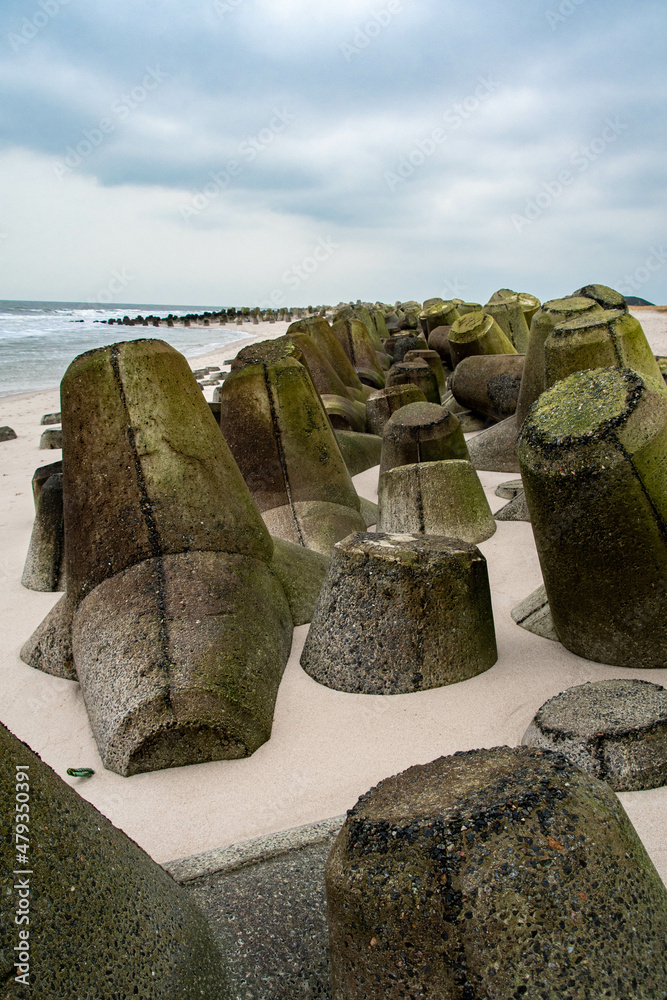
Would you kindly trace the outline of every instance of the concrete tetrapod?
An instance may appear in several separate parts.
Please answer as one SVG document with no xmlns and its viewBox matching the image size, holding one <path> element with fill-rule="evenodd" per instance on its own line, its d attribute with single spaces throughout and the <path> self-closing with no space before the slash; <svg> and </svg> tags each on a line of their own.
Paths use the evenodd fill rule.
<svg viewBox="0 0 667 1000">
<path fill-rule="evenodd" d="M 386 387 L 409 384 L 414 385 L 421 391 L 429 402 L 439 406 L 441 399 L 437 376 L 430 365 L 425 360 L 419 359 L 417 360 L 405 361 L 392 365 L 387 374 L 386 381 Z"/>
<path fill-rule="evenodd" d="M 3 921 L 0 931 L 0 970 L 5 998 L 51 1000 L 70 998 L 157 997 L 166 1000 L 228 1000 L 224 962 L 203 915 L 187 893 L 136 844 L 79 795 L 23 743 L 0 724 L 0 804 L 9 840 L 10 824 L 29 823 L 29 852 L 24 856 L 8 847 L 2 854 L 2 880 L 6 890 L 5 903 L 17 916 Z M 19 813 L 20 804 L 28 804 L 29 813 Z"/>
<path fill-rule="evenodd" d="M 424 690 L 461 681 L 487 670 L 496 662 L 497 653 L 486 560 L 475 546 L 453 538 L 410 534 L 356 533 L 336 544 L 300 660 L 305 671 L 320 683 L 340 691 L 371 694 L 396 694 Z"/>
<path fill-rule="evenodd" d="M 64 560 L 64 542 L 62 474 L 56 473 L 48 478 L 41 488 L 36 503 L 36 512 L 28 551 L 21 581 L 22 585 L 28 589 L 47 592 L 63 590 L 65 573 Z"/>
<path fill-rule="evenodd" d="M 525 747 L 465 751 L 411 768 L 385 780 L 360 798 L 348 815 L 327 860 L 326 879 L 333 1000 L 482 1000 L 568 1000 L 575 997 L 618 1000 L 660 1000 L 667 981 L 667 891 L 614 791 L 556 754 Z"/>
<path fill-rule="evenodd" d="M 322 317 L 315 317 L 294 322 L 288 328 L 286 335 L 290 337 L 294 334 L 304 334 L 310 337 L 322 353 L 327 359 L 346 387 L 353 392 L 353 398 L 363 400 L 368 393 L 364 390 L 368 388 L 363 386 L 351 362 L 337 337 L 326 319 Z"/>
<path fill-rule="evenodd" d="M 395 411 L 406 405 L 416 402 L 427 402 L 426 397 L 418 387 L 410 383 L 388 386 L 376 391 L 367 399 L 366 408 L 368 430 L 375 435 L 381 435 L 385 425 Z"/>
<path fill-rule="evenodd" d="M 526 353 L 529 337 L 529 328 L 524 310 L 517 296 L 487 304 L 483 311 L 494 318 L 507 337 L 519 353 Z"/>
<path fill-rule="evenodd" d="M 380 469 L 381 473 L 396 466 L 447 459 L 469 459 L 468 450 L 458 419 L 444 407 L 427 402 L 407 404 L 396 411 L 386 423 L 382 435 L 383 442 Z"/>
<path fill-rule="evenodd" d="M 573 763 L 595 777 L 605 781 L 616 791 L 649 789 L 667 784 L 667 689 L 642 680 L 610 679 L 571 687 L 541 706 L 523 737 L 522 744 L 562 753 Z"/>
<path fill-rule="evenodd" d="M 577 297 L 571 296 L 564 298 L 547 301 L 536 312 L 531 322 L 522 380 L 516 411 L 518 427 L 522 424 L 531 405 L 545 389 L 544 347 L 547 337 L 555 325 L 567 319 L 578 317 L 589 311 L 601 312 L 599 304 L 589 297 L 583 296 Z"/>
<path fill-rule="evenodd" d="M 380 476 L 378 490 L 378 531 L 394 533 L 409 533 L 447 536 L 476 544 L 490 537 L 496 531 L 496 524 L 478 475 L 469 461 L 458 459 L 398 466 L 385 472 Z"/>
<path fill-rule="evenodd" d="M 337 320 L 333 325 L 332 330 L 356 371 L 361 381 L 371 385 L 375 388 L 381 388 L 384 384 L 384 378 L 383 369 L 378 358 L 377 350 L 368 332 L 367 328 L 361 320 L 345 318 Z"/>
<path fill-rule="evenodd" d="M 124 775 L 153 769 L 250 754 L 270 736 L 273 706 L 291 642 L 292 622 L 285 592 L 270 566 L 274 546 L 240 473 L 183 356 L 161 341 L 130 341 L 86 353 L 70 364 L 61 385 L 65 446 L 63 468 L 68 597 L 60 619 L 64 623 L 72 606 L 72 658 L 104 765 Z M 48 629 L 46 654 L 58 646 Z"/>
<path fill-rule="evenodd" d="M 605 285 L 599 284 L 589 284 L 579 289 L 572 293 L 572 297 L 587 297 L 593 299 L 605 310 L 620 310 L 624 312 L 628 312 L 628 306 L 624 296 L 619 292 Z"/>
<path fill-rule="evenodd" d="M 516 410 L 524 366 L 524 356 L 519 354 L 508 355 L 474 355 L 466 358 L 457 365 L 451 380 L 451 391 L 461 407 L 472 409 L 494 420 L 499 421 L 511 416 Z"/>
<path fill-rule="evenodd" d="M 523 483 L 553 623 L 562 644 L 579 655 L 595 661 L 626 667 L 664 667 L 667 663 L 667 490 L 667 394 L 659 383 L 630 369 L 609 368 L 578 372 L 557 383 L 534 404 L 520 432 L 517 446 Z"/>
<path fill-rule="evenodd" d="M 466 314 L 453 322 L 449 334 L 449 344 L 453 368 L 466 357 L 473 355 L 488 354 L 514 354 L 518 352 L 493 317 L 480 310 Z"/>
<path fill-rule="evenodd" d="M 450 325 L 443 325 L 433 329 L 428 338 L 428 348 L 436 351 L 439 355 L 444 365 L 451 369 L 453 365 L 449 341 Z"/>
<path fill-rule="evenodd" d="M 601 311 L 588 311 L 581 316 L 559 322 L 547 335 L 544 346 L 544 385 L 545 389 L 576 371 L 613 366 L 632 368 L 663 383 L 661 371 L 639 321 L 623 310 Z"/>
<path fill-rule="evenodd" d="M 440 356 L 437 351 L 429 349 L 409 350 L 404 356 L 404 361 L 409 362 L 419 360 L 425 361 L 436 375 L 438 389 L 441 397 L 445 392 L 447 375 L 450 374 L 449 369 L 445 372 Z"/>
<path fill-rule="evenodd" d="M 222 389 L 220 426 L 270 533 L 327 555 L 335 542 L 352 531 L 363 530 L 365 524 L 359 512 L 360 503 L 332 428 L 306 369 L 292 359 L 284 359 L 274 364 L 247 365 L 229 375 Z"/>
<path fill-rule="evenodd" d="M 452 300 L 435 303 L 422 311 L 419 316 L 420 324 L 427 337 L 435 328 L 446 325 L 452 325 L 459 317 L 459 313 L 457 307 L 458 303 Z"/>
</svg>

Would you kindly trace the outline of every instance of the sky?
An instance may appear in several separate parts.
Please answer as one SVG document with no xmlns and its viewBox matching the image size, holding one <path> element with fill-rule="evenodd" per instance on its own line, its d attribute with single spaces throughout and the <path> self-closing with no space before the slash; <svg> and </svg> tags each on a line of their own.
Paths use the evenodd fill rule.
<svg viewBox="0 0 667 1000">
<path fill-rule="evenodd" d="M 597 281 L 657 303 L 667 303 L 666 136 L 667 61 L 664 54 L 667 7 L 662 0 L 328 0 L 3 0 L 0 20 L 0 299 L 21 299 L 275 307 L 453 297 L 484 303 L 500 286 L 531 292 L 545 301 Z"/>
</svg>

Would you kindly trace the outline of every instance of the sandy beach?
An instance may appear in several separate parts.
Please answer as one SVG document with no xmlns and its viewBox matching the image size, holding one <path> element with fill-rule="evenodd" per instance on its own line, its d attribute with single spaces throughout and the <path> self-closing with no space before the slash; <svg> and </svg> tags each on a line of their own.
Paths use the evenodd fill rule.
<svg viewBox="0 0 667 1000">
<path fill-rule="evenodd" d="M 291 656 L 278 693 L 271 739 L 250 758 L 177 768 L 125 778 L 103 769 L 77 683 L 48 676 L 22 663 L 19 649 L 61 595 L 25 590 L 20 582 L 34 517 L 31 480 L 35 468 L 60 458 L 60 452 L 39 450 L 41 415 L 61 409 L 57 389 L 0 398 L 0 425 L 11 425 L 18 439 L 0 443 L 2 474 L 0 501 L 3 547 L 0 564 L 4 595 L 0 615 L 3 642 L 0 657 L 3 688 L 0 719 L 21 739 L 27 742 L 54 770 L 161 864 L 244 840 L 342 814 L 374 783 L 407 767 L 458 750 L 519 743 L 533 715 L 544 701 L 572 685 L 614 677 L 642 679 L 667 686 L 667 669 L 650 670 L 614 668 L 584 660 L 555 643 L 524 631 L 512 621 L 510 610 L 542 582 L 530 524 L 499 521 L 495 535 L 479 546 L 488 561 L 499 655 L 492 669 L 468 681 L 425 692 L 392 696 L 347 695 L 318 685 L 299 667 L 299 656 L 309 626 L 295 628 Z M 663 879 L 667 883 L 667 786 L 649 791 L 621 793 L 620 798 Z M 222 364 L 246 344 L 285 333 L 288 323 L 238 326 L 239 342 L 189 360 L 193 369 Z M 636 313 L 656 354 L 667 355 L 667 312 L 641 310 Z M 481 472 L 480 476 L 493 511 L 507 503 L 493 492 L 511 474 Z M 354 478 L 359 494 L 376 500 L 377 467 Z M 93 778 L 67 778 L 67 767 L 93 767 Z M 168 330 L 154 331 L 165 340 Z"/>
</svg>

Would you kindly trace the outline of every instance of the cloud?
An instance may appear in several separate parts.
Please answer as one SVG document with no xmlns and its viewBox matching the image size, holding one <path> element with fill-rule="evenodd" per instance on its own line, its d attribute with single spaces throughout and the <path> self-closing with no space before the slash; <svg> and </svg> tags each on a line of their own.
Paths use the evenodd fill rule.
<svg viewBox="0 0 667 1000">
<path fill-rule="evenodd" d="M 529 7 L 484 0 L 444 5 L 434 0 L 346 0 L 325 6 L 294 0 L 120 0 L 112 6 L 60 0 L 8 0 L 0 15 L 0 35 L 7 55 L 0 71 L 0 123 L 4 187 L 21 182 L 14 165 L 29 162 L 35 194 L 22 200 L 24 257 L 41 255 L 48 295 L 33 282 L 34 297 L 71 297 L 73 272 L 95 285 L 97 272 L 72 249 L 79 272 L 63 271 L 55 225 L 37 246 L 38 206 L 53 220 L 46 193 L 68 208 L 55 214 L 83 239 L 91 216 L 98 222 L 95 238 L 118 246 L 116 257 L 129 254 L 153 302 L 162 287 L 171 298 L 201 300 L 218 290 L 207 259 L 230 241 L 246 249 L 249 233 L 262 242 L 262 253 L 230 265 L 241 297 L 259 297 L 319 239 L 332 235 L 344 246 L 308 282 L 325 297 L 390 297 L 438 294 L 437 282 L 464 278 L 475 298 L 500 285 L 537 283 L 555 295 L 588 279 L 571 273 L 592 263 L 614 274 L 642 259 L 664 225 L 665 147 L 656 123 L 662 114 L 666 87 L 660 29 L 665 8 L 652 0 L 640 0 L 631 10 L 619 0 L 548 0 Z M 160 244 L 159 257 L 171 280 L 163 282 L 156 260 L 139 261 L 132 242 L 118 239 L 115 218 L 123 218 L 138 247 Z M 650 289 L 657 298 L 667 298 L 665 275 L 657 271 Z M 187 252 L 196 265 L 181 262 L 180 279 L 167 264 Z M 113 265 L 106 249 L 95 247 L 101 271 Z M 197 200 L 205 206 L 188 215 L 182 208 Z M 174 279 L 193 291 L 174 292 Z M 25 276 L 14 279 L 26 295 Z"/>
</svg>

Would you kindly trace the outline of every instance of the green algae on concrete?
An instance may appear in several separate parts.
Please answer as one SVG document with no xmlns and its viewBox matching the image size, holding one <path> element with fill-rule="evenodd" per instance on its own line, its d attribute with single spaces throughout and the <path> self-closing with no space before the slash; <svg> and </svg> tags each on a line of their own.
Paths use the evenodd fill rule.
<svg viewBox="0 0 667 1000">
<path fill-rule="evenodd" d="M 332 330 L 360 378 L 362 382 L 370 377 L 377 383 L 377 387 L 382 387 L 384 383 L 383 369 L 378 356 L 378 352 L 362 320 L 345 318 L 337 320 L 333 325 Z"/>
<path fill-rule="evenodd" d="M 529 341 L 526 353 L 523 377 L 516 411 L 519 427 L 523 422 L 531 405 L 546 388 L 545 377 L 544 346 L 547 338 L 554 326 L 567 319 L 576 318 L 588 312 L 600 312 L 601 308 L 597 302 L 587 296 L 571 297 L 549 300 L 542 305 L 534 315 L 530 326 Z"/>
<path fill-rule="evenodd" d="M 459 317 L 459 313 L 457 307 L 458 303 L 452 300 L 435 303 L 422 311 L 419 316 L 420 322 L 427 336 L 437 327 L 445 325 L 452 325 Z"/>
<path fill-rule="evenodd" d="M 322 404 L 304 367 L 290 358 L 273 365 L 265 364 L 248 365 L 231 374 L 225 382 L 221 396 L 221 429 L 260 512 L 301 501 L 321 501 L 359 509 L 359 500 Z"/>
<path fill-rule="evenodd" d="M 517 296 L 498 302 L 490 303 L 485 306 L 483 311 L 494 318 L 507 337 L 519 353 L 526 353 L 529 337 L 529 328 L 524 311 Z"/>
<path fill-rule="evenodd" d="M 546 391 L 532 407 L 522 427 L 517 446 L 524 486 L 551 614 L 560 641 L 572 651 L 591 660 L 626 667 L 663 667 L 667 665 L 667 490 L 667 396 L 661 383 L 630 369 L 608 368 L 577 372 Z"/>
<path fill-rule="evenodd" d="M 468 459 L 469 455 L 464 436 L 456 416 L 444 407 L 429 402 L 423 403 L 418 402 L 406 405 L 395 411 L 385 425 L 382 436 L 383 441 L 380 473 L 396 466 L 447 459 Z"/>
<path fill-rule="evenodd" d="M 321 394 L 321 400 L 328 418 L 333 428 L 337 429 L 364 433 L 366 428 L 366 407 L 361 403 L 342 396 L 335 395 Z"/>
<path fill-rule="evenodd" d="M 309 623 L 312 618 L 329 562 L 328 556 L 278 537 L 273 537 L 274 549 L 271 568 L 280 581 L 288 601 L 293 624 L 297 626 Z"/>
<path fill-rule="evenodd" d="M 485 671 L 495 663 L 497 656 L 486 561 L 477 548 L 457 539 L 434 536 L 362 532 L 349 536 L 335 546 L 301 659 L 302 668 L 315 680 L 335 690 L 371 694 L 395 694 L 418 691 L 461 681 Z"/>
<path fill-rule="evenodd" d="M 326 870 L 333 1000 L 403 1000 L 407 997 L 450 1000 L 569 1000 L 576 997 L 653 1000 L 663 997 L 667 975 L 667 891 L 613 790 L 556 754 L 525 747 L 458 752 L 386 779 L 359 799 L 348 816 L 330 854 Z"/>
<path fill-rule="evenodd" d="M 286 335 L 291 337 L 295 334 L 303 334 L 309 336 L 331 364 L 335 371 L 347 387 L 357 394 L 363 393 L 362 384 L 350 360 L 327 320 L 321 316 L 296 321 L 289 326 Z M 354 398 L 360 398 L 358 394 Z"/>
<path fill-rule="evenodd" d="M 4 997 L 19 1000 L 99 1000 L 134 997 L 167 1000 L 231 1000 L 224 961 L 203 916 L 186 891 L 129 838 L 79 795 L 35 754 L 4 727 L 0 725 L 0 798 L 3 838 L 2 871 L 7 919 L 0 926 L 0 959 Z M 16 792 L 29 794 L 29 850 L 25 864 L 18 864 L 10 845 L 18 821 Z M 14 962 L 26 951 L 29 955 L 26 987 L 13 978 L 20 974 Z M 18 923 L 13 913 L 18 909 L 27 913 L 27 921 Z"/>
<path fill-rule="evenodd" d="M 478 475 L 470 462 L 458 459 L 398 466 L 385 472 L 380 476 L 378 490 L 378 530 L 391 533 L 408 533 L 447 536 L 476 544 L 492 536 L 496 529 L 495 521 Z"/>
<path fill-rule="evenodd" d="M 354 476 L 381 463 L 382 438 L 378 435 L 344 430 L 337 430 L 335 434 L 340 450 L 351 476 Z"/>
<path fill-rule="evenodd" d="M 426 362 L 432 370 L 436 376 L 439 393 L 441 397 L 446 390 L 446 380 L 447 376 L 439 354 L 434 349 L 414 349 L 407 352 L 404 356 L 404 361 L 409 362 L 417 360 L 422 360 Z M 446 373 L 449 374 L 449 368 Z"/>
<path fill-rule="evenodd" d="M 275 699 L 292 641 L 292 622 L 288 602 L 280 582 L 265 562 L 236 554 L 200 551 L 176 554 L 143 561 L 99 585 L 79 604 L 73 619 L 72 646 L 77 673 L 92 728 L 105 768 L 126 775 L 202 762 L 248 756 L 270 738 Z"/>
<path fill-rule="evenodd" d="M 546 338 L 544 346 L 544 385 L 545 389 L 576 371 L 613 366 L 632 368 L 643 374 L 662 381 L 660 370 L 640 323 L 628 313 L 620 310 L 604 311 L 600 310 L 562 321 L 554 326 Z"/>
<path fill-rule="evenodd" d="M 264 511 L 263 519 L 271 534 L 319 552 L 328 557 L 335 543 L 349 534 L 366 528 L 367 520 L 360 500 L 358 510 L 342 504 L 313 500 L 308 501 L 296 501 Z"/>
<path fill-rule="evenodd" d="M 366 404 L 367 422 L 368 430 L 375 435 L 381 435 L 385 425 L 395 411 L 403 406 L 416 402 L 427 402 L 426 398 L 423 392 L 416 386 L 411 383 L 405 383 L 391 386 L 387 386 L 372 393 L 369 397 Z"/>
<path fill-rule="evenodd" d="M 453 368 L 467 356 L 482 354 L 513 354 L 518 352 L 493 317 L 482 311 L 468 313 L 453 322 L 449 334 L 449 344 Z"/>
<path fill-rule="evenodd" d="M 590 298 L 597 302 L 604 310 L 620 310 L 628 313 L 628 306 L 624 296 L 619 292 L 605 285 L 599 284 L 591 284 L 583 287 L 572 293 L 572 297 L 585 297 Z"/>
<path fill-rule="evenodd" d="M 169 345 L 157 340 L 142 340 L 112 345 L 78 356 L 69 367 L 61 383 L 64 440 L 63 487 L 68 592 L 78 601 L 101 581 L 146 558 L 162 554 L 196 550 L 239 552 L 268 561 L 271 556 L 271 541 L 241 475 L 185 359 Z"/>
<path fill-rule="evenodd" d="M 428 363 L 421 359 L 394 363 L 387 374 L 386 386 L 390 387 L 396 385 L 411 384 L 419 388 L 429 402 L 439 405 L 441 397 L 436 373 Z"/>
</svg>

